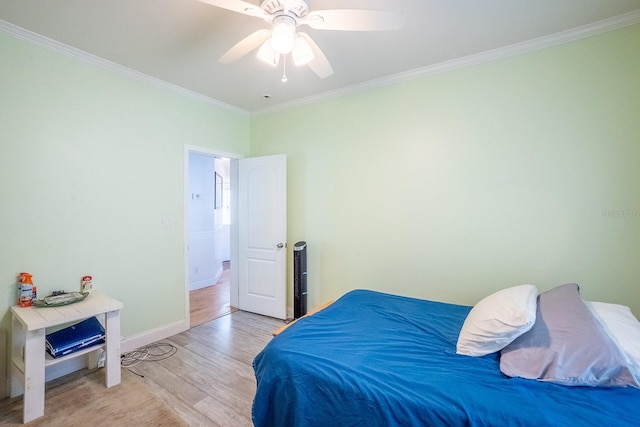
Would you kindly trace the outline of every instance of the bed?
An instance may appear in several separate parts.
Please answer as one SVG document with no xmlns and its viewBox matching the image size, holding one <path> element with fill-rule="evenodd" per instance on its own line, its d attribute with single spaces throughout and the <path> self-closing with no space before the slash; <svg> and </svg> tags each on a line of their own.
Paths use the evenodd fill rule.
<svg viewBox="0 0 640 427">
<path fill-rule="evenodd" d="M 302 318 L 274 338 L 256 357 L 253 364 L 257 383 L 257 389 L 252 410 L 253 421 L 256 426 L 491 426 L 610 426 L 637 426 L 640 422 L 640 389 L 633 387 L 572 387 L 554 383 L 507 376 L 500 371 L 500 351 L 474 358 L 456 353 L 456 345 L 462 326 L 472 307 L 411 298 L 365 290 L 353 290 L 313 316 Z"/>
</svg>

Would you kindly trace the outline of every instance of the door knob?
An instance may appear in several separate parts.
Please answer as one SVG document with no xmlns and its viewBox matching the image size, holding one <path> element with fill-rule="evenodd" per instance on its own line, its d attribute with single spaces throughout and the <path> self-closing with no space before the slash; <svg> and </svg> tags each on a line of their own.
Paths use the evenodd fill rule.
<svg viewBox="0 0 640 427">
<path fill-rule="evenodd" d="M 277 248 L 281 249 L 284 248 L 285 244 L 284 246 L 284 243 L 279 243 L 278 245 L 277 243 Z"/>
</svg>

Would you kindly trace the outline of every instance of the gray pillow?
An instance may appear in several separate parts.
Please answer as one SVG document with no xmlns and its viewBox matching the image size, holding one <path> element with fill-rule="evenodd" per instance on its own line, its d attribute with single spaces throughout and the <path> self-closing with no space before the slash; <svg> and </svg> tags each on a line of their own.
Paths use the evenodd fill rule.
<svg viewBox="0 0 640 427">
<path fill-rule="evenodd" d="M 500 370 L 508 376 L 546 381 L 573 386 L 631 386 L 640 387 L 631 372 L 623 355 L 595 318 L 580 296 L 578 284 L 571 283 L 559 286 L 539 295 L 536 322 L 530 330 L 519 337 L 501 351 Z"/>
</svg>

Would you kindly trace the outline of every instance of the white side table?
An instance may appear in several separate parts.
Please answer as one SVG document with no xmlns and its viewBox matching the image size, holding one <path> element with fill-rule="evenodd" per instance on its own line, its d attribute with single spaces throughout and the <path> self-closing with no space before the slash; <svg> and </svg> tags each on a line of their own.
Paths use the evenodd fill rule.
<svg viewBox="0 0 640 427">
<path fill-rule="evenodd" d="M 124 308 L 121 302 L 101 293 L 94 291 L 82 301 L 59 307 L 26 307 L 12 306 L 12 347 L 11 398 L 23 394 L 23 422 L 26 423 L 44 415 L 45 369 L 49 366 L 105 348 L 106 388 L 111 387 L 120 383 L 121 379 L 120 364 L 120 309 Z M 55 359 L 46 354 L 45 347 L 46 328 L 80 321 L 97 315 L 104 315 L 105 335 L 105 343 L 101 344 Z"/>
</svg>

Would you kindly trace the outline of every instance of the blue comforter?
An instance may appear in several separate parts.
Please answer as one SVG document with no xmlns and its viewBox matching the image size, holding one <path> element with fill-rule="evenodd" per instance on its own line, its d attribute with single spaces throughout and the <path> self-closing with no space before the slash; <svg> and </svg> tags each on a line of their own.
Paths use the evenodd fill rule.
<svg viewBox="0 0 640 427">
<path fill-rule="evenodd" d="M 274 338 L 254 360 L 257 390 L 253 406 L 253 422 L 257 426 L 526 426 L 640 426 L 640 389 L 571 387 L 503 376 L 499 367 L 499 353 L 476 358 L 455 354 L 457 336 L 471 307 L 422 300 L 357 289 L 348 293 L 321 312 L 301 319 Z"/>
</svg>

